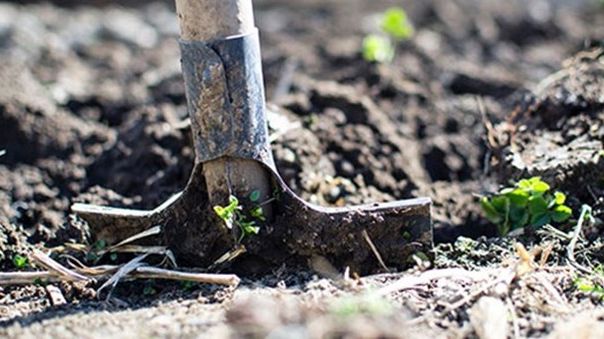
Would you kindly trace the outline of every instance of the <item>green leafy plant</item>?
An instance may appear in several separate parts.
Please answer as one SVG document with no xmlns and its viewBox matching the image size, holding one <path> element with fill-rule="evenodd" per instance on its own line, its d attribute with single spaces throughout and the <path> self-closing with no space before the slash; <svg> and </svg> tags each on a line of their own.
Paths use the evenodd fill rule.
<svg viewBox="0 0 604 339">
<path fill-rule="evenodd" d="M 398 7 L 387 9 L 382 18 L 381 29 L 390 36 L 396 39 L 401 40 L 405 40 L 410 38 L 414 35 L 414 30 L 413 26 L 409 20 L 406 13 L 403 8 Z"/>
<path fill-rule="evenodd" d="M 533 177 L 533 178 L 520 180 L 515 186 L 502 189 L 499 193 L 492 196 L 482 197 L 480 201 L 483 213 L 487 219 L 498 226 L 498 231 L 502 236 L 513 230 L 528 226 L 536 228 L 552 222 L 560 223 L 569 219 L 572 215 L 572 211 L 569 207 L 565 205 L 566 199 L 566 195 L 561 192 L 550 193 L 550 186 L 539 177 Z"/>
<path fill-rule="evenodd" d="M 364 59 L 369 62 L 386 63 L 393 61 L 396 51 L 396 42 L 409 39 L 413 36 L 414 32 L 413 26 L 409 20 L 405 10 L 399 7 L 395 7 L 387 10 L 382 16 L 380 20 L 380 34 L 369 34 L 364 38 L 362 46 L 362 54 Z"/>
<path fill-rule="evenodd" d="M 12 259 L 13 265 L 19 270 L 27 268 L 29 266 L 29 262 L 27 257 L 23 256 L 16 254 L 18 255 L 14 255 Z"/>
<path fill-rule="evenodd" d="M 238 226 L 241 231 L 241 236 L 239 239 L 239 243 L 247 236 L 259 234 L 260 228 L 256 223 L 256 220 L 249 220 L 247 216 L 243 211 L 243 208 L 240 204 L 239 200 L 234 196 L 229 196 L 229 205 L 225 206 L 217 205 L 213 207 L 214 211 L 218 217 L 224 221 L 228 228 L 232 228 L 234 225 Z M 261 221 L 265 221 L 265 217 L 261 206 L 253 206 L 248 212 L 251 217 Z M 250 194 L 250 201 L 257 201 L 260 196 L 259 192 L 256 197 L 255 191 Z"/>
</svg>

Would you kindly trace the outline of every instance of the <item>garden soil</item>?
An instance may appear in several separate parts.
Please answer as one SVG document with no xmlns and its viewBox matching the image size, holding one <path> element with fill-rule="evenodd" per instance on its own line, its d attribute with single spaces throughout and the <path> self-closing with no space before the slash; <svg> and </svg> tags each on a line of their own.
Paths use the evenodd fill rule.
<svg viewBox="0 0 604 339">
<path fill-rule="evenodd" d="M 270 274 L 244 276 L 238 289 L 151 281 L 123 282 L 109 295 L 96 293 L 99 284 L 80 285 L 71 283 L 0 287 L 0 336 L 29 338 L 190 337 L 484 337 L 484 333 L 507 333 L 512 337 L 565 337 L 570 333 L 592 339 L 604 335 L 602 298 L 578 290 L 575 280 L 581 273 L 568 264 L 566 251 L 573 222 L 556 231 L 527 231 L 514 237 L 498 238 L 495 228 L 481 217 L 478 197 L 522 177 L 539 175 L 567 194 L 576 220 L 582 204 L 591 204 L 596 220 L 585 228 L 576 250 L 581 264 L 597 264 L 602 258 L 600 209 L 604 204 L 604 48 L 604 7 L 596 1 L 373 1 L 259 0 L 254 2 L 261 39 L 273 151 L 279 171 L 288 185 L 305 200 L 329 207 L 423 196 L 432 197 L 436 247 L 431 267 L 419 258 L 410 271 L 363 277 L 337 278 L 314 265 L 270 267 Z M 179 59 L 178 24 L 171 4 L 123 0 L 123 8 L 105 1 L 57 1 L 55 5 L 0 2 L 0 150 L 7 150 L 0 158 L 0 270 L 15 271 L 13 258 L 37 248 L 56 249 L 67 243 L 88 244 L 94 241 L 85 223 L 70 213 L 69 207 L 74 201 L 150 210 L 185 187 L 194 161 Z M 415 27 L 413 39 L 399 42 L 393 63 L 377 65 L 364 61 L 359 51 L 364 36 L 377 30 L 376 18 L 388 7 L 402 3 Z M 451 274 L 390 292 L 384 288 L 410 277 L 423 276 L 430 267 Z M 497 284 L 469 277 L 450 269 L 464 269 L 491 275 Z M 539 265 L 517 245 L 520 241 L 528 250 L 541 249 Z M 511 279 L 501 281 L 495 272 L 513 272 Z M 504 323 L 482 315 L 501 312 Z"/>
</svg>

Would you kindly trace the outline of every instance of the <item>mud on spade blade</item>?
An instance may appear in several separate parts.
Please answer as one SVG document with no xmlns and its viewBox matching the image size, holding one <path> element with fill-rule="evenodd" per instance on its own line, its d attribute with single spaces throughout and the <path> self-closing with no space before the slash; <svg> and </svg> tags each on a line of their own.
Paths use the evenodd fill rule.
<svg viewBox="0 0 604 339">
<path fill-rule="evenodd" d="M 272 218 L 260 224 L 260 234 L 247 237 L 242 241 L 247 253 L 270 265 L 276 265 L 317 255 L 324 257 L 337 268 L 348 266 L 361 273 L 380 271 L 379 255 L 387 267 L 402 268 L 408 264 L 413 254 L 420 253 L 429 254 L 432 247 L 431 199 L 423 198 L 339 208 L 329 208 L 312 205 L 297 197 L 286 185 L 279 175 L 272 157 L 267 131 L 262 73 L 257 31 L 251 34 L 208 42 L 181 41 L 182 66 L 196 154 L 196 163 L 185 189 L 155 209 L 148 211 L 122 209 L 74 203 L 72 210 L 89 223 L 93 235 L 112 244 L 159 224 L 162 228 L 162 237 L 153 241 L 161 242 L 172 250 L 178 261 L 184 264 L 205 267 L 213 264 L 215 260 L 237 246 L 239 237 L 236 228 L 230 229 L 216 216 L 210 203 L 202 168 L 205 162 L 224 157 L 250 159 L 261 163 L 270 175 L 275 194 L 271 202 Z"/>
</svg>

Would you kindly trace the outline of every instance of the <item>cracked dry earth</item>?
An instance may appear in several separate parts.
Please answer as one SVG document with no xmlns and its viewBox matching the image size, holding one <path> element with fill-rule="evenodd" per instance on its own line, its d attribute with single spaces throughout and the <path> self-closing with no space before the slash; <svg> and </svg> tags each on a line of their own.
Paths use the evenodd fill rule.
<svg viewBox="0 0 604 339">
<path fill-rule="evenodd" d="M 604 9 L 589 1 L 369 1 L 255 0 L 257 24 L 260 28 L 266 87 L 272 113 L 269 117 L 277 166 L 291 189 L 310 202 L 332 206 L 426 196 L 434 200 L 435 237 L 438 244 L 431 272 L 421 261 L 409 271 L 343 280 L 317 267 L 274 267 L 269 275 L 245 277 L 237 289 L 152 281 L 122 282 L 107 301 L 95 295 L 96 285 L 60 284 L 0 287 L 0 336 L 25 338 L 186 337 L 486 337 L 603 337 L 604 329 L 601 298 L 578 291 L 572 281 L 580 274 L 565 262 L 568 239 L 556 233 L 525 234 L 515 238 L 497 238 L 494 228 L 481 218 L 476 195 L 496 190 L 498 185 L 528 175 L 540 175 L 567 193 L 574 210 L 588 202 L 599 219 L 603 193 L 601 152 L 604 135 L 603 57 Z M 7 152 L 0 159 L 0 265 L 3 271 L 15 271 L 11 258 L 37 247 L 52 248 L 68 243 L 91 243 L 87 226 L 69 213 L 70 203 L 78 202 L 151 209 L 185 186 L 193 161 L 177 42 L 178 26 L 170 4 L 124 1 L 126 8 L 100 1 L 61 1 L 61 5 L 0 2 L 0 147 Z M 373 30 L 373 17 L 392 5 L 404 5 L 417 30 L 412 40 L 400 43 L 395 60 L 389 65 L 367 64 L 359 54 L 363 35 Z M 578 260 L 585 263 L 602 261 L 601 223 L 598 219 L 586 229 L 578 246 Z M 552 248 L 542 267 L 516 249 L 515 240 L 529 248 Z"/>
</svg>

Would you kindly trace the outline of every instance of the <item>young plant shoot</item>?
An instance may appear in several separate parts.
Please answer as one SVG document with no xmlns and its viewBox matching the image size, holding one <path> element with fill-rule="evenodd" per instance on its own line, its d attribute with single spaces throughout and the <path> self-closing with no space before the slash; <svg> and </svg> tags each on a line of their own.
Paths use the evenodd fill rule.
<svg viewBox="0 0 604 339">
<path fill-rule="evenodd" d="M 241 234 L 239 241 L 240 242 L 247 236 L 259 234 L 260 229 L 256 223 L 257 220 L 264 221 L 266 220 L 261 206 L 253 206 L 248 212 L 249 215 L 256 220 L 251 220 L 243 212 L 243 208 L 240 204 L 238 199 L 234 196 L 229 196 L 229 204 L 226 206 L 220 206 L 218 205 L 213 207 L 214 211 L 219 218 L 223 220 L 229 229 L 235 225 L 239 227 Z M 257 201 L 259 198 L 255 192 L 252 192 L 249 197 L 252 202 Z"/>
<path fill-rule="evenodd" d="M 550 193 L 550 186 L 538 177 L 520 180 L 514 187 L 505 188 L 495 195 L 482 197 L 480 202 L 484 215 L 488 220 L 497 225 L 499 233 L 503 236 L 513 230 L 528 226 L 536 228 L 552 222 L 560 223 L 569 219 L 572 214 L 572 210 L 565 205 L 566 199 L 566 195 L 560 192 Z"/>
<path fill-rule="evenodd" d="M 363 41 L 362 52 L 363 58 L 368 62 L 387 63 L 392 61 L 395 55 L 396 49 L 396 44 L 400 41 L 406 40 L 411 38 L 414 32 L 414 28 L 408 19 L 406 12 L 401 7 L 395 7 L 387 10 L 382 16 L 380 20 L 380 34 L 370 34 L 365 37 Z"/>
</svg>

